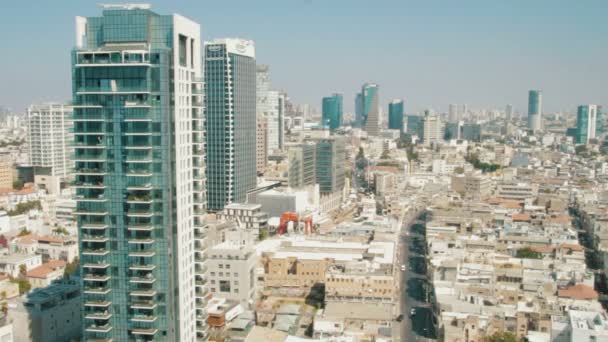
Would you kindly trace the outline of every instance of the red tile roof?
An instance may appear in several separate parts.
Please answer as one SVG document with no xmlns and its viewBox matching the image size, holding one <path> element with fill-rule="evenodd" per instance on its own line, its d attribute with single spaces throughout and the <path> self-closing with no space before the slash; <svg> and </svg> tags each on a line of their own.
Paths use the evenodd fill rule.
<svg viewBox="0 0 608 342">
<path fill-rule="evenodd" d="M 594 300 L 599 298 L 598 294 L 592 287 L 582 284 L 578 284 L 568 288 L 564 290 L 558 290 L 558 296 L 561 297 L 576 299 L 585 300 Z"/>
</svg>

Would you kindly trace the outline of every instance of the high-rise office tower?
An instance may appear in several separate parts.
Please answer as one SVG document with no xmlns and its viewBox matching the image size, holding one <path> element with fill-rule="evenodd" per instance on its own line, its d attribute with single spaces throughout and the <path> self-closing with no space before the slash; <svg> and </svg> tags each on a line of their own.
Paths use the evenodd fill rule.
<svg viewBox="0 0 608 342">
<path fill-rule="evenodd" d="M 401 132 L 403 132 L 404 122 L 404 104 L 403 100 L 395 99 L 389 105 L 389 118 L 388 129 L 397 129 Z"/>
<path fill-rule="evenodd" d="M 288 175 L 288 185 L 292 188 L 297 188 L 314 185 L 316 182 L 316 144 L 312 142 L 306 142 L 295 146 L 291 146 L 288 151 L 289 168 Z"/>
<path fill-rule="evenodd" d="M 468 107 L 467 104 L 463 104 L 462 107 L 462 111 L 460 115 L 459 121 L 462 120 L 467 120 L 469 117 Z"/>
<path fill-rule="evenodd" d="M 589 140 L 596 138 L 597 135 L 601 133 L 598 127 L 598 123 L 601 122 L 601 114 L 598 121 L 598 113 L 601 113 L 601 108 L 596 105 L 582 105 L 578 106 L 577 115 L 577 120 L 576 133 L 575 140 L 577 144 L 585 144 L 589 143 Z"/>
<path fill-rule="evenodd" d="M 528 129 L 533 132 L 542 131 L 542 92 L 539 90 L 529 90 L 528 113 Z"/>
<path fill-rule="evenodd" d="M 513 107 L 511 104 L 507 104 L 505 108 L 505 120 L 507 121 L 511 121 L 513 116 Z"/>
<path fill-rule="evenodd" d="M 379 135 L 380 127 L 379 88 L 377 84 L 367 83 L 362 86 L 362 112 L 363 128 L 369 135 L 374 136 Z"/>
<path fill-rule="evenodd" d="M 208 209 L 215 211 L 222 210 L 226 204 L 245 201 L 247 192 L 256 186 L 256 69 L 255 50 L 253 41 L 238 39 L 219 39 L 212 42 L 205 42 L 205 99 L 207 174 Z M 271 120 L 267 115 L 269 126 Z M 267 141 L 270 145 L 270 135 Z"/>
<path fill-rule="evenodd" d="M 322 126 L 327 127 L 332 131 L 342 126 L 343 118 L 343 94 L 336 93 L 329 97 L 324 97 L 322 100 Z"/>
<path fill-rule="evenodd" d="M 452 123 L 459 122 L 458 113 L 457 105 L 455 104 L 450 104 L 449 107 L 448 118 L 448 122 Z"/>
<path fill-rule="evenodd" d="M 200 33 L 200 25 L 180 15 L 160 15 L 151 11 L 149 5 L 130 4 L 126 5 L 104 5 L 102 17 L 76 17 L 76 45 L 72 54 L 75 184 L 80 248 L 80 261 L 83 289 L 83 318 L 84 340 L 123 341 L 138 340 L 193 341 L 206 335 L 204 311 L 197 312 L 198 292 L 205 292 L 204 286 L 195 285 L 195 262 L 192 254 L 195 247 L 197 219 L 204 217 L 204 170 L 202 146 L 202 95 Z"/>
<path fill-rule="evenodd" d="M 269 73 L 269 67 L 266 65 L 258 65 L 256 69 L 256 112 L 258 116 L 264 116 L 266 119 L 267 133 L 267 153 L 269 154 L 276 150 L 282 149 L 283 145 L 283 120 L 285 109 L 285 95 L 277 91 L 271 90 L 271 85 Z"/>
<path fill-rule="evenodd" d="M 71 158 L 73 141 L 72 126 L 72 107 L 61 104 L 44 104 L 42 105 L 32 105 L 27 108 L 27 123 L 28 127 L 27 138 L 28 142 L 30 163 L 36 169 L 34 173 L 66 179 L 73 166 L 73 162 Z"/>
<path fill-rule="evenodd" d="M 442 123 L 437 115 L 431 115 L 427 110 L 422 120 L 422 131 L 423 135 L 422 140 L 425 145 L 429 145 L 440 142 L 444 138 Z"/>
<path fill-rule="evenodd" d="M 362 93 L 357 93 L 355 97 L 355 121 L 354 126 L 360 128 L 364 127 L 363 126 L 363 97 Z"/>
<path fill-rule="evenodd" d="M 338 136 L 329 138 L 316 140 L 315 162 L 316 174 L 316 183 L 319 184 L 319 189 L 321 193 L 332 193 L 343 190 L 345 182 L 346 152 L 345 138 Z"/>
<path fill-rule="evenodd" d="M 258 115 L 256 121 L 257 119 L 256 142 L 256 168 L 258 173 L 263 173 L 267 164 L 268 153 L 267 150 L 267 118 L 263 115 Z"/>
<path fill-rule="evenodd" d="M 423 117 L 416 115 L 407 115 L 406 119 L 407 127 L 406 132 L 411 135 L 416 135 L 420 137 L 422 136 L 422 121 Z"/>
</svg>

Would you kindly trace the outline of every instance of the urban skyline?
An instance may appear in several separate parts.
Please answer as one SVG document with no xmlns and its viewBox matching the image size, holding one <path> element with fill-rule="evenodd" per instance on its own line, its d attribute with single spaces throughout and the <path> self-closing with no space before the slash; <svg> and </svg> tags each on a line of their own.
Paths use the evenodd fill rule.
<svg viewBox="0 0 608 342">
<path fill-rule="evenodd" d="M 542 89 L 546 96 L 545 113 L 566 110 L 574 114 L 579 103 L 606 103 L 606 95 L 601 90 L 608 67 L 599 57 L 606 54 L 608 35 L 606 25 L 600 25 L 603 1 L 589 1 L 583 5 L 560 2 L 539 1 L 532 4 L 521 1 L 513 5 L 471 1 L 465 4 L 424 5 L 391 1 L 374 4 L 375 8 L 366 7 L 362 2 L 345 3 L 340 1 L 329 4 L 307 1 L 275 6 L 270 10 L 244 2 L 239 4 L 247 15 L 238 14 L 238 24 L 228 27 L 221 22 L 236 14 L 221 4 L 166 3 L 152 0 L 153 9 L 163 13 L 179 13 L 202 24 L 202 40 L 207 41 L 220 37 L 237 37 L 255 40 L 259 51 L 257 61 L 273 66 L 275 89 L 286 90 L 295 101 L 320 108 L 322 96 L 338 91 L 344 94 L 345 112 L 354 112 L 354 96 L 358 89 L 355 85 L 370 82 L 378 83 L 383 89 L 383 109 L 394 98 L 404 98 L 408 112 L 420 112 L 429 107 L 439 111 L 447 111 L 449 103 L 467 103 L 473 108 L 504 108 L 505 104 L 512 103 L 517 112 L 526 113 L 527 89 Z M 36 37 L 37 32 L 45 32 L 45 40 L 32 45 L 10 36 L 6 40 L 6 62 L 0 66 L 0 71 L 10 82 L 0 84 L 1 104 L 22 113 L 30 102 L 64 101 L 70 98 L 69 59 L 65 52 L 73 46 L 73 16 L 83 14 L 94 14 L 97 6 L 93 1 L 67 2 L 62 8 L 49 1 L 34 6 L 19 3 L 11 4 L 10 12 L 15 14 L 0 23 L 4 33 L 19 32 L 26 36 Z M 363 15 L 368 15 L 369 29 L 356 28 Z M 45 64 L 36 59 L 35 48 L 45 49 Z M 326 13 L 338 9 L 344 13 L 337 22 Z M 276 31 L 271 24 L 262 24 L 269 16 L 284 29 Z M 322 50 L 332 58 L 321 60 L 310 51 Z M 299 42 L 287 50 L 282 47 L 291 38 Z M 361 41 L 370 47 L 363 52 L 355 50 Z M 22 23 L 12 20 L 26 15 L 32 19 Z M 25 73 L 18 65 L 28 65 L 32 72 Z M 433 28 L 429 29 L 427 21 L 434 22 Z M 313 73 L 303 72 L 299 69 L 317 71 Z M 366 63 L 371 57 L 376 63 Z M 544 13 L 537 17 L 532 13 Z"/>
</svg>

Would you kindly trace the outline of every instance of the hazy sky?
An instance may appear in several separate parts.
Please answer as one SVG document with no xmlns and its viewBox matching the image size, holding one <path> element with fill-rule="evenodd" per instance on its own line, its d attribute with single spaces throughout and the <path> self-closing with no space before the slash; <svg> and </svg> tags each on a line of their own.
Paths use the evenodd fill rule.
<svg viewBox="0 0 608 342">
<path fill-rule="evenodd" d="M 274 88 L 287 91 L 294 101 L 320 107 L 321 97 L 337 91 L 344 93 L 345 109 L 352 111 L 354 95 L 365 81 L 379 83 L 383 108 L 394 98 L 404 98 L 407 112 L 416 112 L 428 107 L 445 112 L 449 103 L 467 103 L 470 108 L 504 108 L 505 103 L 513 103 L 517 111 L 526 111 L 528 89 L 543 89 L 545 111 L 570 110 L 582 103 L 608 104 L 608 0 L 602 0 L 443 0 L 412 1 L 356 0 L 230 0 L 175 0 L 171 1 L 151 1 L 154 10 L 162 14 L 179 13 L 201 23 L 204 40 L 220 37 L 240 37 L 256 40 L 257 63 L 269 64 Z M 42 0 L 38 1 L 1 1 L 0 6 L 0 104 L 21 112 L 29 103 L 47 101 L 68 101 L 71 96 L 70 52 L 74 41 L 74 16 L 100 16 L 99 0 Z"/>
</svg>

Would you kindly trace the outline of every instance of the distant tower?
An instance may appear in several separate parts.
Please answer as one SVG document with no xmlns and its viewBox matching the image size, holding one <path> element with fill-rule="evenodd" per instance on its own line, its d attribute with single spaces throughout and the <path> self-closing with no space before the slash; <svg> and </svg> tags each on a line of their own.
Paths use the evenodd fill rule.
<svg viewBox="0 0 608 342">
<path fill-rule="evenodd" d="M 601 114 L 599 114 L 599 121 L 598 118 L 598 113 L 601 113 L 601 107 L 594 105 L 582 105 L 578 107 L 577 114 L 576 139 L 577 144 L 588 144 L 590 139 L 594 139 L 601 131 L 598 127 L 598 122 L 601 121 Z"/>
<path fill-rule="evenodd" d="M 468 119 L 468 109 L 467 104 L 463 104 L 462 107 L 461 118 L 460 116 L 459 120 L 464 120 Z"/>
<path fill-rule="evenodd" d="M 362 88 L 363 108 L 363 117 L 364 123 L 363 127 L 366 132 L 371 136 L 378 136 L 379 134 L 380 125 L 379 121 L 380 117 L 379 109 L 379 88 L 377 84 L 370 83 L 366 83 Z"/>
<path fill-rule="evenodd" d="M 507 104 L 505 110 L 505 120 L 507 121 L 511 121 L 513 113 L 513 106 L 511 104 Z"/>
<path fill-rule="evenodd" d="M 542 131 L 542 92 L 539 90 L 529 90 L 528 113 L 528 129 L 534 132 Z"/>
<path fill-rule="evenodd" d="M 343 95 L 336 93 L 329 97 L 324 97 L 322 100 L 322 126 L 326 126 L 332 131 L 338 128 L 342 125 L 343 119 Z"/>
<path fill-rule="evenodd" d="M 455 104 L 450 104 L 449 106 L 448 121 L 452 123 L 458 121 L 458 116 L 457 105 Z"/>
<path fill-rule="evenodd" d="M 389 120 L 388 129 L 397 129 L 401 132 L 403 132 L 404 122 L 404 101 L 399 99 L 394 99 L 389 105 Z"/>
<path fill-rule="evenodd" d="M 354 126 L 357 127 L 362 128 L 363 126 L 363 97 L 362 93 L 357 93 L 355 99 L 355 122 Z"/>
</svg>

